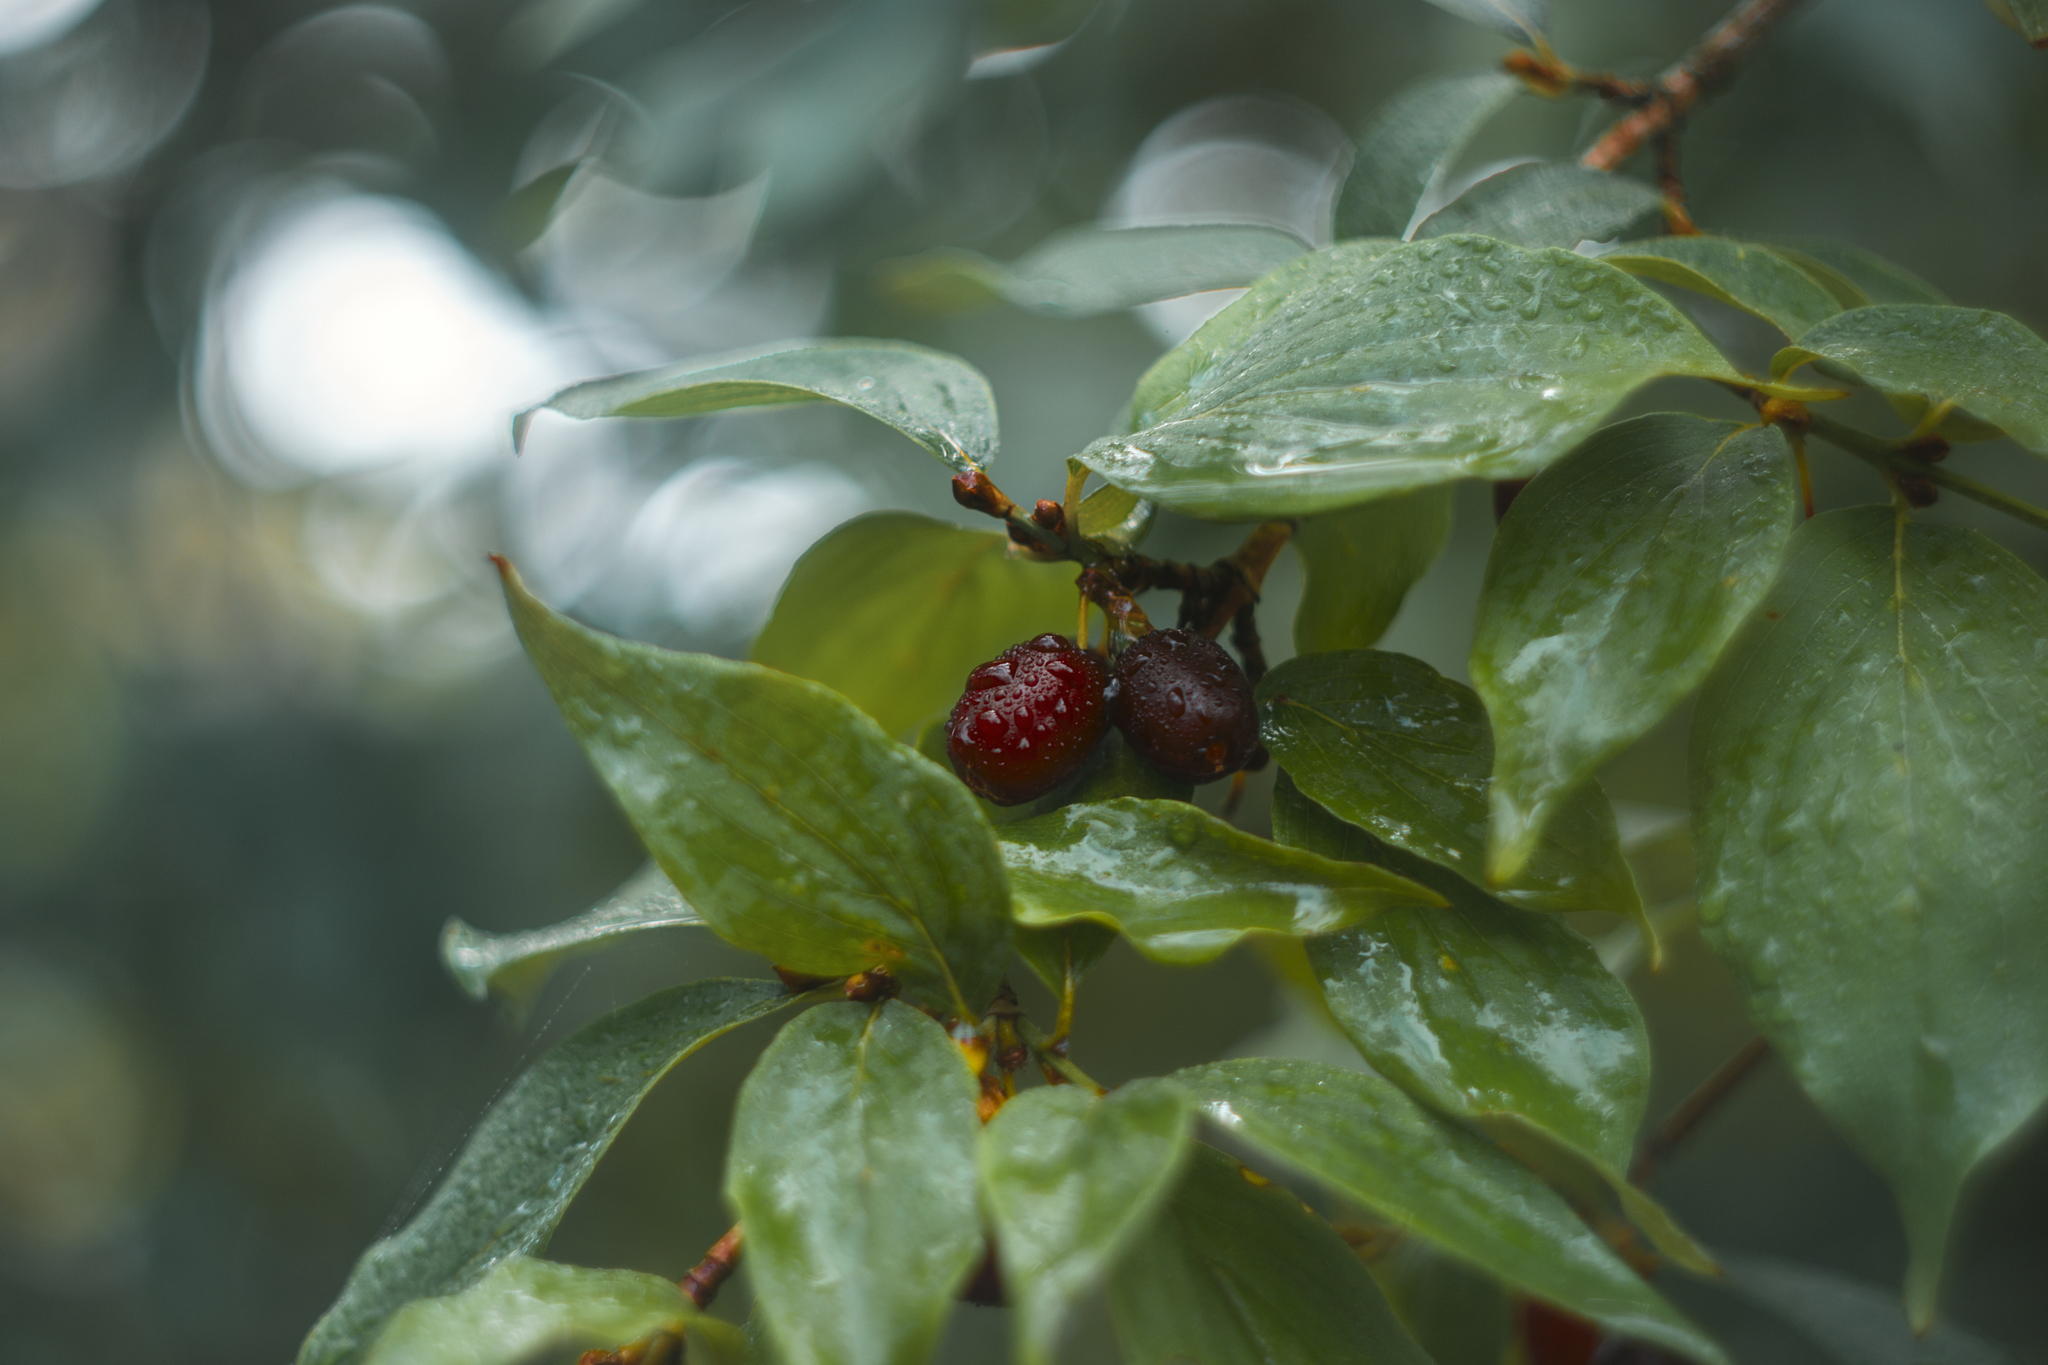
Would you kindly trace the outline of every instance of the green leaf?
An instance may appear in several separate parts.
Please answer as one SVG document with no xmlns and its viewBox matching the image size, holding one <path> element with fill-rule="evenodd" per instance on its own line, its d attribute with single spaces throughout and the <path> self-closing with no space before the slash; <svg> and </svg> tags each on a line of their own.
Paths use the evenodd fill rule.
<svg viewBox="0 0 2048 1365">
<path fill-rule="evenodd" d="M 1592 944 L 1557 920 L 1513 910 L 1453 875 L 1400 852 L 1314 804 L 1283 773 L 1272 800 L 1276 839 L 1329 857 L 1387 865 L 1433 884 L 1452 902 L 1449 911 L 1388 911 L 1366 926 L 1311 942 L 1308 953 L 1332 1016 L 1376 1072 L 1437 1111 L 1470 1122 L 1564 1189 L 1577 1208 L 1596 1219 L 1624 1217 L 1638 1225 L 1664 1253 L 1691 1269 L 1712 1272 L 1713 1262 L 1656 1203 L 1629 1184 L 1625 1175 L 1647 1100 L 1651 1057 L 1643 1020 L 1625 985 L 1603 967 Z"/>
<path fill-rule="evenodd" d="M 2048 49 L 2048 0 L 1988 0 L 1994 13 L 2020 33 L 2036 48 Z"/>
<path fill-rule="evenodd" d="M 336 1301 L 313 1327 L 297 1358 L 299 1365 L 336 1365 L 357 1361 L 390 1315 L 415 1298 L 456 1293 L 479 1282 L 495 1264 L 541 1249 L 572 1199 L 646 1093 L 677 1063 L 716 1036 L 783 1008 L 795 999 L 777 982 L 713 980 L 665 990 L 599 1019 L 572 1034 L 519 1076 L 484 1115 L 428 1204 L 399 1232 L 367 1249 Z"/>
<path fill-rule="evenodd" d="M 1739 380 L 1704 337 L 1667 301 L 1614 267 L 1560 250 L 1531 251 L 1482 238 L 1456 236 L 1389 247 L 1374 241 L 1347 243 L 1313 254 L 1265 279 L 1164 358 L 1140 381 L 1132 406 L 1133 434 L 1100 439 L 1077 457 L 1114 484 L 1182 512 L 1225 520 L 1311 514 L 1461 478 L 1527 478 L 1580 442 L 1634 389 L 1664 374 Z"/>
<path fill-rule="evenodd" d="M 1895 1299 L 1885 1292 L 1828 1270 L 1768 1258 L 1732 1257 L 1727 1266 L 1727 1282 L 1734 1291 L 1783 1319 L 1836 1365 L 2014 1365 L 2007 1353 L 1949 1325 L 1940 1324 L 1923 1336 L 1915 1334 Z"/>
<path fill-rule="evenodd" d="M 1379 651 L 1357 650 L 1298 656 L 1278 666 L 1258 685 L 1262 739 L 1303 792 L 1333 813 L 1409 853 L 1453 870 L 1479 886 L 1484 884 L 1488 776 L 1493 766 L 1493 739 L 1485 711 L 1475 693 L 1412 657 Z M 1620 847 L 1613 811 L 1596 783 L 1588 783 L 1565 801 L 1522 870 L 1494 892 L 1517 908 L 1551 911 L 1598 910 L 1634 917 L 1642 906 Z"/>
<path fill-rule="evenodd" d="M 1136 1237 L 1141 1235 L 1179 1178 L 1191 1148 L 1192 1104 L 1186 1093 L 1169 1082 L 1143 1079 L 1099 1099 L 1072 1085 L 1023 1092 L 1004 1106 L 983 1131 L 979 1154 L 983 1196 L 997 1234 L 1002 1278 L 1011 1307 L 1019 1361 L 1024 1365 L 1050 1365 L 1071 1305 L 1102 1282 Z"/>
<path fill-rule="evenodd" d="M 1386 1079 L 1326 1064 L 1293 1060 L 1245 1059 L 1198 1066 L 1176 1073 L 1211 1119 L 1253 1146 L 1285 1162 L 1490 1274 L 1602 1325 L 1615 1333 L 1659 1344 L 1714 1365 L 1725 1365 L 1724 1355 L 1596 1237 L 1534 1173 L 1482 1138 L 1421 1108 Z"/>
<path fill-rule="evenodd" d="M 1260 839 L 1183 802 L 1124 798 L 1109 802 L 1070 805 L 1050 814 L 1003 828 L 1001 849 L 1010 874 L 1014 915 L 1020 924 L 1039 928 L 1085 919 L 1118 929 L 1148 956 L 1185 965 L 1213 960 L 1250 932 L 1306 937 L 1350 927 L 1392 906 L 1441 904 L 1438 894 L 1383 869 L 1336 862 Z"/>
<path fill-rule="evenodd" d="M 1117 932 L 1104 925 L 1089 921 L 1076 921 L 1045 929 L 1020 925 L 1015 927 L 1015 941 L 1019 955 L 1046 986 L 1057 995 L 1063 990 L 1066 976 L 1070 969 L 1077 980 L 1102 958 L 1117 939 Z"/>
<path fill-rule="evenodd" d="M 1159 1217 L 1130 1250 L 1110 1283 L 1117 1339 L 1128 1365 L 1430 1365 L 1403 1329 L 1360 1262 L 1340 1238 L 1282 1187 L 1252 1180 L 1214 1149 L 1198 1146 L 1180 1185 Z"/>
<path fill-rule="evenodd" d="M 934 311 L 963 311 L 1003 300 L 1031 312 L 1066 318 L 1089 317 L 1199 292 L 1245 286 L 1307 251 L 1307 245 L 1291 233 L 1272 227 L 1228 223 L 1110 229 L 1088 226 L 1059 231 L 1007 266 L 970 251 L 941 249 L 884 266 L 883 288 L 906 302 Z"/>
<path fill-rule="evenodd" d="M 1078 510 L 1080 536 L 1114 555 L 1126 554 L 1138 548 L 1148 537 L 1158 506 L 1112 485 L 1105 485 L 1083 499 Z M 1076 463 L 1069 460 L 1070 470 Z"/>
<path fill-rule="evenodd" d="M 521 444 L 534 412 L 546 409 L 583 419 L 610 417 L 678 418 L 731 409 L 829 401 L 850 407 L 895 428 L 956 470 L 988 467 L 998 449 L 995 401 L 982 374 L 956 357 L 906 342 L 839 338 L 692 359 L 681 364 L 589 381 L 563 390 L 514 419 L 514 445 Z"/>
<path fill-rule="evenodd" d="M 1512 40 L 1542 46 L 1549 21 L 1550 0 L 1429 0 L 1437 7 L 1468 21 L 1491 29 Z"/>
<path fill-rule="evenodd" d="M 1632 274 L 1697 292 L 1758 316 L 1794 339 L 1842 309 L 1837 300 L 1810 275 L 1777 252 L 1763 247 L 1709 235 L 1656 237 L 1625 243 L 1600 258 Z"/>
<path fill-rule="evenodd" d="M 1948 298 L 1930 284 L 1893 263 L 1860 248 L 1822 239 L 1802 239 L 1771 243 L 1768 248 L 1804 270 L 1833 295 L 1843 309 L 1852 309 L 1874 304 L 1948 304 Z"/>
<path fill-rule="evenodd" d="M 1992 424 L 2035 453 L 2048 454 L 2048 342 L 2011 317 L 1994 312 L 1935 305 L 1895 304 L 1852 309 L 1816 327 L 1774 357 L 1773 374 L 1781 376 L 1812 360 L 1824 359 L 1854 372 L 1863 381 L 1887 393 L 1911 396 L 1932 403 L 1951 403 Z"/>
<path fill-rule="evenodd" d="M 1696 687 L 1772 582 L 1800 513 L 1797 475 L 1786 440 L 1779 430 L 1670 413 L 1644 416 L 1604 429 L 1527 487 L 1501 524 L 1487 564 L 1470 663 L 1472 678 L 1492 720 L 1496 748 L 1489 791 L 1491 819 L 1488 873 L 1500 881 L 1520 871 L 1554 813 L 1608 761 L 1652 728 Z"/>
<path fill-rule="evenodd" d="M 957 1290 L 983 1248 L 975 1163 L 978 1087 L 961 1051 L 937 1023 L 899 1001 L 874 1007 L 838 1003 L 814 1008 L 782 1029 L 742 1088 L 734 1121 L 726 1188 L 745 1230 L 747 1268 L 787 1365 L 918 1365 L 930 1356 Z"/>
<path fill-rule="evenodd" d="M 853 701 L 891 735 L 903 736 L 936 712 L 949 711 L 970 671 L 1012 645 L 1050 631 L 1072 636 L 1078 611 L 1073 567 L 1009 557 L 1006 536 L 963 529 L 909 512 L 878 512 L 848 521 L 811 547 L 796 564 L 751 654 L 754 661 L 824 684 Z"/>
<path fill-rule="evenodd" d="M 1526 87 L 1517 78 L 1498 72 L 1430 80 L 1407 88 L 1385 104 L 1357 140 L 1357 151 L 1335 209 L 1336 236 L 1340 239 L 1363 237 L 1403 238 L 1423 194 L 1445 173 L 1481 127 Z"/>
<path fill-rule="evenodd" d="M 1367 1261 L 1368 1268 L 1404 1327 L 1413 1335 L 1434 1365 L 1500 1365 L 1507 1350 L 1513 1317 L 1507 1295 L 1499 1281 L 1437 1251 L 1427 1243 L 1403 1236 L 1390 1250 Z"/>
<path fill-rule="evenodd" d="M 1366 647 L 1374 643 L 1393 621 L 1410 587 L 1426 573 L 1443 550 L 1450 530 L 1453 501 L 1451 486 L 1446 485 L 1303 519 L 1291 541 L 1302 561 L 1305 579 L 1293 626 L 1294 649 L 1300 654 Z"/>
<path fill-rule="evenodd" d="M 1912 1251 L 1906 1302 L 1917 1329 L 1932 1322 L 1942 1253 L 1958 1190 L 1969 1170 L 2037 1110 L 2048 1095 L 2048 848 L 2039 828 L 2048 797 L 2048 583 L 1976 531 L 1912 522 L 1882 507 L 1824 513 L 1796 531 L 1780 583 L 1710 677 L 1696 712 L 1691 761 L 1702 928 L 1739 977 L 1754 1015 L 1818 1106 L 1890 1181 L 1902 1205 Z"/>
<path fill-rule="evenodd" d="M 797 972 L 832 977 L 886 964 L 921 1001 L 970 1017 L 991 997 L 1009 954 L 1006 882 L 991 832 L 960 782 L 888 736 L 838 693 L 765 667 L 658 649 L 592 631 L 547 608 L 500 562 L 508 600 L 522 642 L 575 734 L 664 872 L 719 936 Z"/>
<path fill-rule="evenodd" d="M 1601 241 L 1616 237 L 1662 211 L 1663 195 L 1645 183 L 1571 163 L 1530 163 L 1512 167 L 1479 182 L 1416 228 L 1417 239 L 1475 233 L 1526 247 L 1573 248 L 1582 240 Z"/>
<path fill-rule="evenodd" d="M 499 1263 L 477 1283 L 454 1295 L 417 1299 L 394 1314 L 367 1357 L 364 1365 L 520 1365 L 544 1353 L 561 1354 L 623 1345 L 662 1329 L 681 1336 L 685 1323 L 699 1316 L 675 1281 L 636 1271 L 581 1268 L 516 1256 Z"/>
<path fill-rule="evenodd" d="M 446 921 L 439 946 L 444 967 L 467 995 L 481 1003 L 495 991 L 522 1017 L 556 968 L 563 960 L 605 947 L 617 936 L 655 928 L 701 925 L 705 923 L 685 901 L 656 864 L 649 862 L 604 900 L 586 911 L 560 923 L 533 930 L 498 935 L 478 930 L 456 917 Z"/>
</svg>

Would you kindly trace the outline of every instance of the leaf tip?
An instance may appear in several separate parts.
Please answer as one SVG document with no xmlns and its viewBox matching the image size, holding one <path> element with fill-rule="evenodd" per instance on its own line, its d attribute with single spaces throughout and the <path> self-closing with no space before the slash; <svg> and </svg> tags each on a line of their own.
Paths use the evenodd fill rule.
<svg viewBox="0 0 2048 1365">
<path fill-rule="evenodd" d="M 541 408 L 532 406 L 517 413 L 512 417 L 511 428 L 513 450 L 515 457 L 523 453 L 524 445 L 534 417 Z"/>
</svg>

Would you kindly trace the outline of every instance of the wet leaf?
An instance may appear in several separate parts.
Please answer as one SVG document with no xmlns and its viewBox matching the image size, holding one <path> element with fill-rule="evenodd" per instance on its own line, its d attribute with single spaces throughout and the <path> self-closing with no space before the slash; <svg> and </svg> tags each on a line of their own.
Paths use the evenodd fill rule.
<svg viewBox="0 0 2048 1365">
<path fill-rule="evenodd" d="M 991 831 L 961 783 L 893 740 L 835 691 L 761 666 L 659 649 L 590 631 L 531 597 L 507 564 L 504 585 L 521 640 L 578 739 L 666 875 L 720 937 L 800 973 L 836 977 L 884 964 L 903 979 L 907 992 L 942 1009 L 971 1016 L 991 997 L 1010 952 L 1006 883 Z"/>
<path fill-rule="evenodd" d="M 1239 1138 L 1518 1289 L 1547 1299 L 1619 1334 L 1657 1343 L 1713 1365 L 1726 1365 L 1722 1352 L 1615 1255 L 1532 1171 L 1476 1134 L 1423 1109 L 1386 1079 L 1357 1071 L 1303 1060 L 1245 1059 L 1190 1068 L 1175 1074 L 1213 1120 Z"/>
<path fill-rule="evenodd" d="M 608 946 L 614 937 L 649 929 L 701 925 L 705 922 L 691 909 L 657 865 L 650 861 L 605 899 L 583 913 L 556 924 L 533 930 L 501 934 L 479 931 L 458 918 L 451 918 L 442 929 L 440 950 L 444 968 L 469 997 L 481 1003 L 495 991 L 522 1017 L 556 968 L 563 960 Z"/>
<path fill-rule="evenodd" d="M 962 311 L 1004 301 L 1029 311 L 1066 318 L 1088 317 L 1195 293 L 1246 286 L 1309 249 L 1297 236 L 1276 228 L 1233 224 L 1195 224 L 1179 226 L 1122 228 L 1078 227 L 1059 231 L 1007 266 L 970 251 L 943 248 L 885 266 L 882 287 L 908 303 L 934 311 Z"/>
<path fill-rule="evenodd" d="M 745 1230 L 747 1271 L 786 1365 L 915 1365 L 930 1356 L 958 1288 L 983 1249 L 975 1163 L 978 1088 L 961 1051 L 937 1023 L 899 1001 L 873 1007 L 851 1004 L 822 1005 L 793 1020 L 771 1044 L 740 1091 L 725 1186 Z"/>
<path fill-rule="evenodd" d="M 1800 512 L 1796 472 L 1786 440 L 1776 427 L 1747 427 L 1681 414 L 1653 414 L 1603 429 L 1528 487 L 1502 522 L 1487 564 L 1470 664 L 1474 685 L 1492 719 L 1494 742 L 1488 874 L 1499 881 L 1518 874 L 1553 815 L 1604 764 L 1652 728 L 1695 688 L 1773 581 Z"/>
<path fill-rule="evenodd" d="M 1810 1096 L 1891 1183 L 1902 1205 L 1912 1251 L 1906 1302 L 1918 1328 L 1932 1321 L 1942 1254 L 1959 1186 L 1972 1168 L 2048 1099 L 2048 843 L 2040 831 L 2048 790 L 2048 583 L 1977 532 L 1904 520 L 1882 507 L 1827 512 L 1795 532 L 1781 581 L 1711 675 L 1696 712 L 1691 759 L 1702 929 L 1739 977 L 1753 1013 Z"/>
<path fill-rule="evenodd" d="M 1424 193 L 1441 177 L 1483 125 L 1526 88 L 1515 76 L 1491 72 L 1475 75 L 1434 79 L 1408 87 L 1386 103 L 1357 140 L 1356 153 L 1335 210 L 1336 236 L 1340 239 L 1363 237 L 1403 238 Z"/>
<path fill-rule="evenodd" d="M 686 1322 L 699 1316 L 675 1281 L 636 1271 L 581 1268 L 516 1256 L 498 1264 L 476 1284 L 456 1294 L 415 1300 L 395 1313 L 366 1359 L 366 1365 L 520 1365 L 544 1353 L 560 1354 L 621 1346 L 661 1329 L 681 1335 Z"/>
<path fill-rule="evenodd" d="M 1484 886 L 1488 775 L 1493 767 L 1493 740 L 1486 714 L 1476 694 L 1412 657 L 1379 651 L 1355 650 L 1298 656 L 1273 669 L 1258 686 L 1262 740 L 1305 794 L 1337 815 L 1394 845 Z M 1601 910 L 1634 918 L 1642 906 L 1622 852 L 1612 810 L 1596 783 L 1586 783 L 1564 803 L 1521 872 L 1494 892 L 1517 908 L 1552 911 Z"/>
<path fill-rule="evenodd" d="M 1774 358 L 1773 373 L 1782 376 L 1811 361 L 1825 358 L 1888 394 L 1908 395 L 1931 403 L 1950 403 L 1997 427 L 2031 451 L 2048 455 L 2048 342 L 2009 316 L 1994 312 L 1935 305 L 1899 304 L 1852 309 L 1814 328 Z"/>
<path fill-rule="evenodd" d="M 1550 0 L 1429 0 L 1438 7 L 1467 21 L 1489 28 L 1514 41 L 1541 44 L 1549 22 Z"/>
<path fill-rule="evenodd" d="M 1600 258 L 1632 274 L 1691 290 L 1748 312 L 1768 322 L 1793 339 L 1842 309 L 1836 299 L 1809 274 L 1775 251 L 1765 247 L 1707 235 L 1653 237 L 1623 244 Z"/>
<path fill-rule="evenodd" d="M 1012 1312 L 1018 1359 L 1024 1365 L 1050 1365 L 1070 1307 L 1097 1286 L 1150 1222 L 1178 1180 L 1191 1147 L 1192 1102 L 1171 1082 L 1141 1079 L 1100 1098 L 1072 1085 L 1026 1091 L 1005 1105 L 983 1131 L 979 1154 L 983 1196 L 996 1230 L 1002 1278 Z"/>
<path fill-rule="evenodd" d="M 298 1365 L 337 1365 L 358 1360 L 392 1313 L 415 1298 L 456 1293 L 480 1282 L 496 1264 L 541 1250 L 570 1202 L 647 1092 L 680 1060 L 734 1027 L 786 1007 L 794 998 L 777 982 L 715 980 L 664 990 L 601 1018 L 574 1033 L 518 1077 L 484 1115 L 433 1196 L 401 1231 L 374 1244 L 359 1260 L 336 1302 L 312 1329 L 297 1357 Z"/>
<path fill-rule="evenodd" d="M 2027 39 L 2035 48 L 2048 48 L 2048 0 L 1988 0 L 1992 11 Z"/>
<path fill-rule="evenodd" d="M 1156 515 L 1157 505 L 1111 485 L 1105 485 L 1083 499 L 1078 512 L 1080 536 L 1097 544 L 1112 554 L 1125 554 L 1140 547 L 1148 535 Z"/>
<path fill-rule="evenodd" d="M 1003 828 L 1001 848 L 1010 873 L 1014 915 L 1020 924 L 1041 928 L 1081 919 L 1116 928 L 1149 956 L 1173 963 L 1204 963 L 1222 954 L 1250 932 L 1307 937 L 1352 926 L 1391 906 L 1440 903 L 1439 895 L 1380 868 L 1339 863 L 1263 840 L 1183 802 L 1125 798 L 1108 802 L 1070 805 L 1050 814 Z"/>
<path fill-rule="evenodd" d="M 1421 224 L 1414 235 L 1419 239 L 1456 234 L 1477 234 L 1528 247 L 1573 248 L 1582 240 L 1603 241 L 1617 236 L 1660 213 L 1664 197 L 1646 183 L 1567 162 L 1519 164 L 1481 181 Z"/>
<path fill-rule="evenodd" d="M 515 419 L 514 444 L 521 444 L 533 413 L 545 409 L 577 418 L 627 417 L 678 418 L 731 409 L 829 401 L 850 407 L 897 429 L 957 471 L 989 466 L 998 447 L 994 399 L 982 374 L 956 357 L 904 342 L 845 337 L 689 360 L 677 365 L 596 379 L 567 388 Z"/>
<path fill-rule="evenodd" d="M 1442 486 L 1303 519 L 1291 541 L 1302 561 L 1305 579 L 1293 626 L 1295 652 L 1303 654 L 1369 646 L 1386 630 L 1397 614 L 1409 588 L 1425 574 L 1441 553 L 1450 531 L 1453 498 L 1450 486 Z"/>
<path fill-rule="evenodd" d="M 1361 1263 L 1339 1237 L 1280 1186 L 1250 1181 L 1226 1156 L 1198 1146 L 1181 1183 L 1160 1216 L 1128 1252 L 1110 1285 L 1118 1342 L 1129 1365 L 1360 1365 L 1430 1365 L 1402 1328 Z"/>
<path fill-rule="evenodd" d="M 1453 874 L 1394 849 L 1311 802 L 1283 773 L 1272 804 L 1276 839 L 1326 856 L 1387 866 L 1427 882 L 1449 899 L 1450 909 L 1389 911 L 1359 928 L 1311 942 L 1308 954 L 1332 1016 L 1375 1071 L 1438 1112 L 1472 1123 L 1562 1189 L 1582 1213 L 1597 1220 L 1625 1218 L 1640 1227 L 1665 1255 L 1692 1269 L 1711 1272 L 1714 1263 L 1666 1213 L 1625 1179 L 1648 1094 L 1651 1058 L 1643 1020 L 1625 985 L 1603 967 L 1592 944 L 1551 918 L 1513 910 Z"/>
<path fill-rule="evenodd" d="M 1159 361 L 1139 383 L 1131 413 L 1133 434 L 1100 439 L 1077 457 L 1114 484 L 1179 511 L 1224 520 L 1312 514 L 1460 478 L 1527 478 L 1580 442 L 1632 391 L 1662 374 L 1737 378 L 1704 337 L 1670 304 L 1618 269 L 1562 250 L 1529 251 L 1484 238 L 1453 236 L 1389 247 L 1373 240 L 1345 243 L 1304 258 L 1267 278 Z"/>
<path fill-rule="evenodd" d="M 1728 1287 L 1798 1329 L 1800 1335 L 1838 1365 L 2014 1365 L 2008 1354 L 1948 1324 L 1937 1325 L 1923 1337 L 1915 1335 L 1895 1298 L 1888 1293 L 1826 1269 L 1761 1257 L 1730 1258 L 1726 1268 Z"/>
<path fill-rule="evenodd" d="M 812 546 L 794 566 L 765 628 L 751 649 L 752 660 L 826 685 L 854 702 L 892 736 L 905 736 L 933 714 L 951 711 L 970 671 L 1012 645 L 1048 631 L 1073 636 L 1078 608 L 1073 565 L 1043 564 L 1007 556 L 1007 536 L 966 530 L 907 512 L 879 512 L 849 521 Z"/>
</svg>

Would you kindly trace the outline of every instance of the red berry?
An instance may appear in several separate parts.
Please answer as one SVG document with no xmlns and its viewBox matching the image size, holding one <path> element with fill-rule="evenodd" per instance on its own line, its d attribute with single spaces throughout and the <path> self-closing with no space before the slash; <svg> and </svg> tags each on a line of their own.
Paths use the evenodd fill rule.
<svg viewBox="0 0 2048 1365">
<path fill-rule="evenodd" d="M 1133 748 L 1159 771 L 1195 785 L 1215 780 L 1241 769 L 1258 747 L 1258 726 L 1253 686 L 1237 663 L 1217 644 L 1196 632 L 1170 628 L 1148 634 L 1126 649 L 1116 661 L 1110 715 Z"/>
<path fill-rule="evenodd" d="M 956 773 L 966 785 L 998 805 L 1015 805 L 1038 798 L 1073 774 L 1094 749 L 1108 724 L 1104 696 L 1108 673 L 1102 661 L 1060 635 L 1046 634 L 1013 647 L 970 673 L 964 693 L 951 712 L 946 731 L 948 753 Z"/>
</svg>

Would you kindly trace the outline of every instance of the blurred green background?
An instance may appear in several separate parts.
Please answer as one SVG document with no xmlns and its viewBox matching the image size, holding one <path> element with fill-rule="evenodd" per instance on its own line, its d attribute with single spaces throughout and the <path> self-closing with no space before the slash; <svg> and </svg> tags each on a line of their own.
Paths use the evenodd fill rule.
<svg viewBox="0 0 2048 1365">
<path fill-rule="evenodd" d="M 673 645 L 741 654 L 796 554 L 833 524 L 879 506 L 956 518 L 940 467 L 895 435 L 843 413 L 803 409 L 662 424 L 540 422 L 523 457 L 506 440 L 509 412 L 576 378 L 798 335 L 904 336 L 963 354 L 991 377 L 1007 436 L 997 477 L 1015 497 L 1057 496 L 1062 459 L 1105 430 L 1146 365 L 1220 302 L 1214 295 L 1074 324 L 1003 310 L 940 319 L 895 306 L 876 285 L 880 263 L 943 244 L 1009 257 L 1073 222 L 1265 221 L 1314 235 L 1343 172 L 1348 133 L 1405 83 L 1496 63 L 1507 45 L 1417 0 L 429 0 L 401 6 L 250 0 L 13 0 L 0 4 L 0 1361 L 137 1351 L 162 1364 L 285 1360 L 366 1244 L 407 1217 L 493 1093 L 549 1040 L 661 983 L 760 965 L 687 931 L 567 969 L 523 1027 L 462 998 L 436 964 L 435 937 L 450 914 L 492 930 L 543 924 L 589 905 L 637 865 L 637 847 L 514 647 L 483 552 L 508 551 L 544 595 L 598 625 Z M 1686 133 L 1693 211 L 1710 232 L 1836 236 L 1888 255 L 1962 301 L 2048 327 L 2048 54 L 2031 52 L 1974 0 L 1814 0 Z M 1655 1190 L 1712 1246 L 1796 1258 L 1892 1286 L 1905 1256 L 1890 1199 L 1772 1065 L 1660 1177 Z M 723 1228 L 719 1161 L 733 1092 L 763 1033 L 725 1039 L 664 1084 L 600 1169 L 553 1244 L 556 1259 L 681 1273 Z M 1083 992 L 1077 1054 L 1109 1080 L 1227 1052 L 1318 1045 L 1254 954 L 1175 974 L 1118 951 Z M 1951 1315 L 2023 1360 L 2048 1359 L 2048 1141 L 2036 1127 L 1976 1180 L 1951 1264 Z M 1664 973 L 1634 978 L 1656 1037 L 1661 1112 L 1749 1036 L 1730 978 L 1684 933 Z M 1721 0 L 1556 0 L 1555 45 L 1577 64 L 1651 74 L 1720 16 Z M 1383 642 L 1460 676 L 1491 520 L 1485 488 L 1463 489 L 1452 546 Z M 1597 110 L 1524 98 L 1473 147 L 1466 169 L 1573 153 L 1599 128 Z M 1635 828 L 1675 816 L 1685 796 L 1682 715 L 1614 764 L 1606 783 Z M 1752 1365 L 1818 1359 L 1799 1340 L 1709 1288 L 1672 1287 Z M 2048 502 L 2048 467 L 2004 443 L 1958 452 L 1960 468 Z M 1236 533 L 1164 518 L 1152 548 L 1179 558 L 1220 554 Z M 1861 465 L 1815 450 L 1824 505 L 1881 495 Z M 962 1310 L 949 1358 L 1001 1357 L 1000 1313 Z M 1283 557 L 1265 607 L 1269 648 L 1282 658 L 1299 575 Z M 1936 514 L 1986 527 L 2041 568 L 2048 538 L 1945 502 Z M 1754 366 L 1771 339 L 1735 315 L 1702 310 L 1702 324 Z M 1733 401 L 1674 384 L 1636 401 L 1739 416 Z"/>
</svg>

